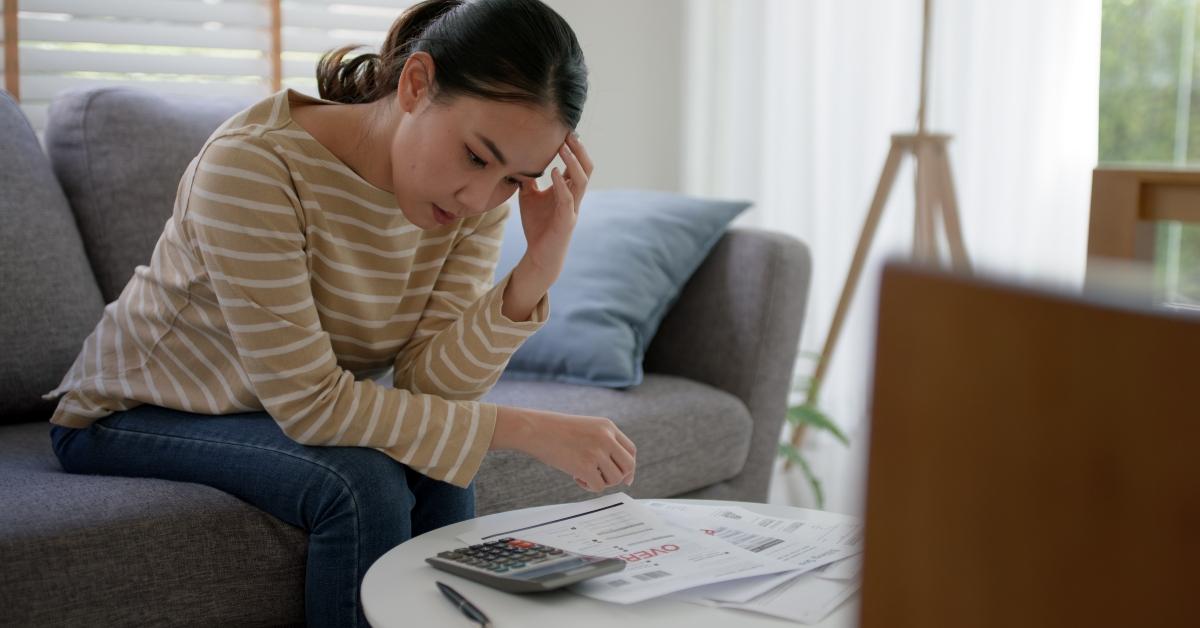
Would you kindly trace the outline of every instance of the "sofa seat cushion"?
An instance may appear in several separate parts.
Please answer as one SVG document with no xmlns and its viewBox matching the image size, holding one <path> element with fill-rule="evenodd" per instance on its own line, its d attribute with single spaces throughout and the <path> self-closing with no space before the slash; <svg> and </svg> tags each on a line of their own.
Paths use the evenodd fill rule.
<svg viewBox="0 0 1200 628">
<path fill-rule="evenodd" d="M 40 422 L 0 427 L 0 587 L 0 608 L 11 625 L 186 625 L 203 616 L 209 625 L 258 625 L 303 624 L 304 574 L 307 534 L 225 493 L 203 485 L 151 479 L 65 474 L 51 448 L 48 423 Z"/>
<path fill-rule="evenodd" d="M 15 625 L 180 625 L 195 617 L 205 617 L 210 625 L 302 624 L 304 574 L 307 534 L 221 491 L 202 485 L 151 479 L 69 474 L 63 471 L 51 448 L 48 423 L 40 422 L 0 427 L 0 586 L 0 606 Z M 648 373 L 640 386 L 622 390 L 542 382 L 501 382 L 484 399 L 495 403 L 611 418 L 638 446 L 638 473 L 633 487 L 613 487 L 638 497 L 668 497 L 731 478 L 741 472 L 749 446 L 753 421 L 743 402 L 720 390 L 679 377 Z M 476 479 L 478 515 L 530 506 L 581 500 L 593 496 L 577 487 L 570 477 L 520 453 L 492 451 Z"/>
<path fill-rule="evenodd" d="M 635 497 L 668 497 L 726 480 L 740 473 L 746 461 L 753 427 L 752 417 L 742 401 L 719 389 L 679 377 L 647 372 L 641 385 L 622 390 L 550 382 L 500 381 L 483 399 L 498 404 L 609 418 L 637 445 L 637 471 L 633 486 L 618 485 L 609 492 L 623 491 Z M 491 452 L 485 459 L 477 480 L 477 515 L 538 505 L 576 501 L 595 496 L 579 488 L 571 477 L 516 451 Z"/>
</svg>

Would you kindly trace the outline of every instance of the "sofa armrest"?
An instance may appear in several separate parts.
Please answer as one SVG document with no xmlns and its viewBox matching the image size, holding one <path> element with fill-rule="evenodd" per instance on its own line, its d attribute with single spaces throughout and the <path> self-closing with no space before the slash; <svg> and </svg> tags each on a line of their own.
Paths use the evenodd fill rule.
<svg viewBox="0 0 1200 628">
<path fill-rule="evenodd" d="M 645 371 L 682 376 L 728 392 L 745 402 L 755 422 L 748 457 L 742 473 L 728 481 L 712 496 L 761 502 L 766 499 L 791 389 L 801 330 L 805 316 L 812 263 L 806 245 L 790 235 L 757 229 L 733 228 L 728 231 L 689 280 L 676 303 L 667 314 L 646 353 Z"/>
</svg>

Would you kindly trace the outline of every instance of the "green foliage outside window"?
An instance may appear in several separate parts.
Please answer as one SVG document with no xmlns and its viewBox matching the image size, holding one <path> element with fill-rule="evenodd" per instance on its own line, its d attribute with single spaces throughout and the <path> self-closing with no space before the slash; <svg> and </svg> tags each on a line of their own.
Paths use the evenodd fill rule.
<svg viewBox="0 0 1200 628">
<path fill-rule="evenodd" d="M 1103 0 L 1100 80 L 1099 161 L 1103 164 L 1132 164 L 1200 168 L 1200 10 L 1200 0 Z M 1169 223 L 1158 227 L 1156 253 L 1156 272 L 1169 301 L 1200 307 L 1200 225 Z"/>
</svg>

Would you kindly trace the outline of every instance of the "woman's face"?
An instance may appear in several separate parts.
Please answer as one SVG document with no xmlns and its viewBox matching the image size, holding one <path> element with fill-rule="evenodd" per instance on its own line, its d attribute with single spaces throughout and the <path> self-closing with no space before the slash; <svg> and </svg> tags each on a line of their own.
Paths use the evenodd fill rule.
<svg viewBox="0 0 1200 628">
<path fill-rule="evenodd" d="M 408 220 L 423 229 L 434 229 L 495 208 L 512 196 L 522 184 L 530 183 L 544 172 L 565 140 L 568 130 L 551 111 L 526 104 L 504 103 L 463 96 L 444 104 L 435 104 L 430 99 L 432 58 L 424 53 L 416 53 L 407 62 L 399 82 L 398 99 L 401 115 L 391 142 L 392 183 L 397 202 Z"/>
</svg>

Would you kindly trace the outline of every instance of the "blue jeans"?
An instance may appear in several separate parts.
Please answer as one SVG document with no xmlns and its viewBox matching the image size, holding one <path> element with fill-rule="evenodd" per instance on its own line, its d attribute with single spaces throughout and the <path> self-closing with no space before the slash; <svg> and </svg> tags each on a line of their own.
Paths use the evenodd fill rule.
<svg viewBox="0 0 1200 628">
<path fill-rule="evenodd" d="M 474 483 L 466 490 L 425 476 L 371 448 L 307 446 L 291 441 L 266 412 L 212 416 L 191 413 L 144 404 L 103 418 L 83 430 L 51 426 L 52 446 L 65 471 L 72 473 L 142 477 L 203 484 L 219 489 L 309 533 L 305 588 L 305 612 L 308 626 L 367 626 L 359 598 L 360 584 L 369 566 L 384 553 L 414 536 L 474 516 Z"/>
</svg>

